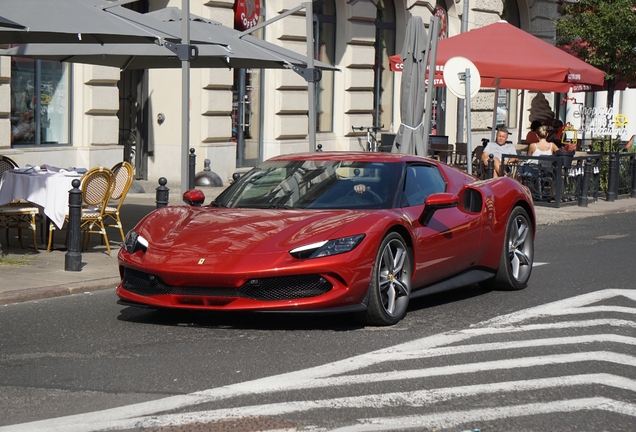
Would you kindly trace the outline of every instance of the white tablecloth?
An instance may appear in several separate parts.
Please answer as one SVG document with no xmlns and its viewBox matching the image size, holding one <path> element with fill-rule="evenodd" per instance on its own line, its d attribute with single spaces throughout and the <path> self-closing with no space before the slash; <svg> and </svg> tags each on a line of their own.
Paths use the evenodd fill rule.
<svg viewBox="0 0 636 432">
<path fill-rule="evenodd" d="M 45 215 L 60 229 L 68 212 L 68 204 L 69 190 L 72 189 L 71 181 L 75 178 L 79 178 L 79 175 L 72 176 L 59 173 L 51 173 L 47 172 L 35 173 L 22 173 L 14 171 L 6 171 L 2 176 L 0 183 L 0 205 L 12 202 L 15 199 L 24 199 L 40 207 Z"/>
</svg>

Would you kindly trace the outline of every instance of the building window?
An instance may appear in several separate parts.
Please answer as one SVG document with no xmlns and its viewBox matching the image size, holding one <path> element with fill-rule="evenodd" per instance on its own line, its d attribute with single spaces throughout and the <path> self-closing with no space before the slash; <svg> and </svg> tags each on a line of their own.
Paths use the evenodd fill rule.
<svg viewBox="0 0 636 432">
<path fill-rule="evenodd" d="M 53 62 L 12 57 L 11 62 L 12 75 L 11 82 L 11 137 L 12 145 L 68 144 L 70 140 L 69 78 L 70 74 L 70 65 Z M 40 89 L 39 93 L 35 89 Z"/>
<path fill-rule="evenodd" d="M 395 74 L 390 70 L 389 63 L 389 56 L 395 54 L 395 33 L 396 29 L 395 20 L 395 8 L 393 0 L 379 0 L 377 3 L 375 52 L 374 81 L 374 101 L 373 122 L 375 127 L 381 127 L 388 128 L 393 121 L 393 100 L 394 78 Z"/>
<path fill-rule="evenodd" d="M 315 44 L 314 51 L 316 59 L 324 63 L 335 66 L 336 17 L 334 0 L 322 0 L 314 3 L 314 38 Z M 331 132 L 333 129 L 333 111 L 334 89 L 334 72 L 324 70 L 320 81 L 316 83 L 316 102 L 317 106 L 316 115 L 316 128 L 318 132 Z"/>
<path fill-rule="evenodd" d="M 517 128 L 517 111 L 519 91 L 515 90 L 498 89 L 497 98 L 497 114 L 496 123 L 497 127 L 504 125 L 509 128 Z"/>
</svg>

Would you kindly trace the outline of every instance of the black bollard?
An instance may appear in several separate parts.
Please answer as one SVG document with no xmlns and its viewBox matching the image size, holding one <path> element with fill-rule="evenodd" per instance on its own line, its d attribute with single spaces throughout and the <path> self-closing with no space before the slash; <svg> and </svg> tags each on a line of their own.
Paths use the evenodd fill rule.
<svg viewBox="0 0 636 432">
<path fill-rule="evenodd" d="M 65 271 L 81 271 L 81 222 L 82 192 L 79 188 L 80 184 L 80 179 L 73 179 L 71 183 L 73 187 L 69 192 L 69 209 L 67 249 L 65 256 Z"/>
<path fill-rule="evenodd" d="M 588 207 L 588 201 L 589 201 L 588 197 L 590 180 L 592 176 L 592 164 L 590 160 L 586 158 L 584 165 L 584 172 L 582 180 L 578 202 L 578 207 Z"/>
<path fill-rule="evenodd" d="M 195 150 L 194 148 L 190 148 L 189 162 L 188 179 L 188 189 L 194 189 L 195 187 L 196 164 L 196 159 Z"/>
<path fill-rule="evenodd" d="M 606 201 L 611 202 L 615 201 L 617 196 L 617 181 L 618 167 L 617 161 L 618 163 L 617 153 L 611 152 L 609 155 L 609 164 L 608 181 L 607 188 Z"/>
<path fill-rule="evenodd" d="M 317 150 L 317 152 L 321 152 L 323 151 L 322 148 L 322 144 L 317 144 L 316 152 Z"/>
<path fill-rule="evenodd" d="M 169 203 L 169 189 L 166 185 L 168 180 L 162 176 L 158 181 L 160 186 L 156 187 L 156 209 L 167 206 Z"/>
<path fill-rule="evenodd" d="M 494 177 L 494 155 L 490 153 L 487 166 L 487 178 L 490 179 Z"/>
<path fill-rule="evenodd" d="M 632 158 L 631 165 L 632 163 L 631 176 L 632 183 L 631 186 L 631 198 L 636 198 L 636 158 Z"/>
</svg>

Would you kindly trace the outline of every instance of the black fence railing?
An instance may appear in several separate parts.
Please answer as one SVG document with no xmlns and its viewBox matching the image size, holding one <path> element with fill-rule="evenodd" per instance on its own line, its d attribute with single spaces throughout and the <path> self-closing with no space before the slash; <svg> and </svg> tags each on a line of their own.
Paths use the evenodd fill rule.
<svg viewBox="0 0 636 432">
<path fill-rule="evenodd" d="M 619 198 L 634 197 L 636 176 L 634 173 L 634 165 L 636 162 L 636 153 L 628 152 L 602 152 L 599 168 L 600 170 L 599 180 L 600 184 L 599 189 L 600 194 L 608 201 L 612 201 Z"/>
<path fill-rule="evenodd" d="M 586 206 L 589 199 L 597 201 L 599 196 L 601 154 L 588 154 L 583 156 L 563 155 L 532 157 L 534 156 L 503 155 L 504 160 L 510 158 L 516 161 L 502 164 L 500 175 L 507 175 L 519 181 L 530 189 L 535 205 L 558 207 L 565 205 L 575 205 Z"/>
</svg>

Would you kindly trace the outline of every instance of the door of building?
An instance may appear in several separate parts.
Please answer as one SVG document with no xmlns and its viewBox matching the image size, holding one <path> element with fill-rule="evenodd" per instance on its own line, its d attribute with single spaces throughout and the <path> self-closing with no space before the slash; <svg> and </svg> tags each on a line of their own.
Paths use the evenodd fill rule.
<svg viewBox="0 0 636 432">
<path fill-rule="evenodd" d="M 237 142 L 237 149 L 236 164 L 237 168 L 256 166 L 261 160 L 261 83 L 262 69 L 236 69 L 234 76 L 232 120 L 232 140 Z"/>
</svg>

